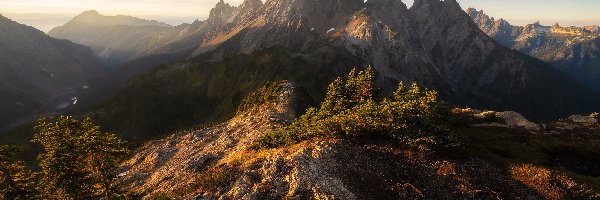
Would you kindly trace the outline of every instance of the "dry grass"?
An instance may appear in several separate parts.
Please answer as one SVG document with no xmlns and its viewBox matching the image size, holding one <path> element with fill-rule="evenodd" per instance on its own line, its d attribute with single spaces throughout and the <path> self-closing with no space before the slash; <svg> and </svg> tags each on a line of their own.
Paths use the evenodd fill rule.
<svg viewBox="0 0 600 200">
<path fill-rule="evenodd" d="M 509 172 L 513 178 L 523 183 L 540 194 L 549 199 L 589 199 L 600 198 L 600 194 L 594 193 L 584 185 L 580 185 L 566 175 L 557 172 L 550 169 L 529 164 L 520 164 L 516 165 L 509 166 Z"/>
</svg>

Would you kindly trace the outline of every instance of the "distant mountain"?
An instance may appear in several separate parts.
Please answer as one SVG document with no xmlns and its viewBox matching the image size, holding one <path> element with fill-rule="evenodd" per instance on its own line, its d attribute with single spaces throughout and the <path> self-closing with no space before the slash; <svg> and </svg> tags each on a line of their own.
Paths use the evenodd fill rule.
<svg viewBox="0 0 600 200">
<path fill-rule="evenodd" d="M 600 28 L 597 26 L 575 27 L 563 27 L 557 24 L 550 26 L 546 26 L 542 25 L 538 22 L 524 26 L 514 26 L 503 19 L 497 19 L 491 18 L 482 11 L 479 11 L 473 8 L 469 8 L 467 12 L 477 25 L 487 34 L 506 47 L 512 48 L 553 64 L 558 69 L 565 72 L 574 78 L 584 83 L 590 87 L 600 91 Z"/>
<path fill-rule="evenodd" d="M 94 52 L 103 60 L 103 62 L 110 66 L 123 63 L 139 56 L 143 50 L 147 48 L 149 41 L 158 40 L 162 32 L 168 30 L 171 26 L 162 22 L 146 20 L 128 16 L 105 16 L 101 15 L 96 11 L 86 11 L 72 19 L 64 25 L 51 30 L 48 34 L 54 38 L 67 39 L 79 44 L 90 46 Z"/>
<path fill-rule="evenodd" d="M 283 79 L 293 81 L 303 93 L 307 104 L 315 104 L 331 80 L 346 73 L 353 67 L 365 67 L 371 65 L 379 75 L 378 84 L 388 93 L 401 81 L 408 83 L 415 82 L 438 91 L 449 104 L 499 110 L 515 110 L 535 119 L 554 118 L 575 113 L 584 113 L 597 108 L 596 94 L 548 64 L 544 62 L 500 45 L 478 28 L 455 0 L 417 0 L 409 10 L 400 0 L 333 0 L 317 1 L 307 0 L 268 0 L 263 4 L 257 0 L 247 0 L 237 7 L 232 7 L 220 1 L 212 11 L 211 17 L 201 23 L 207 28 L 185 42 L 194 44 L 195 48 L 187 58 L 176 63 L 164 65 L 134 79 L 107 104 L 100 118 L 110 120 L 109 124 L 117 124 L 119 130 L 146 129 L 136 133 L 145 134 L 180 129 L 198 123 L 211 122 L 228 116 L 242 97 L 262 84 Z M 129 116 L 125 121 L 119 116 Z"/>
<path fill-rule="evenodd" d="M 64 25 L 56 28 L 50 31 L 49 35 L 56 38 L 68 39 L 77 43 L 90 46 L 99 57 L 109 66 L 115 67 L 133 60 L 147 56 L 159 54 L 172 54 L 194 48 L 207 32 L 213 28 L 227 23 L 232 19 L 225 19 L 238 9 L 221 1 L 216 6 L 215 10 L 211 12 L 208 20 L 202 21 L 196 21 L 191 24 L 183 24 L 175 27 L 156 21 L 150 21 L 127 16 L 104 16 L 95 11 L 86 11 Z"/>
<path fill-rule="evenodd" d="M 85 88 L 88 81 L 104 74 L 106 69 L 99 63 L 89 48 L 84 46 L 78 45 L 66 40 L 53 39 L 35 28 L 20 24 L 0 15 L 0 114 L 0 130 L 7 123 L 26 115 L 55 110 L 55 108 L 46 109 L 51 102 L 64 95 L 76 92 Z M 67 105 L 73 102 L 69 101 Z"/>
</svg>

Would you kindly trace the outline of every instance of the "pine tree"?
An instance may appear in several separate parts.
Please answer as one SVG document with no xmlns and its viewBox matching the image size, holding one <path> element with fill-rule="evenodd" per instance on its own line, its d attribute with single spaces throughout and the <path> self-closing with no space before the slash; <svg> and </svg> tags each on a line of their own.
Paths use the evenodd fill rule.
<svg viewBox="0 0 600 200">
<path fill-rule="evenodd" d="M 44 196 L 51 198 L 64 199 L 87 199 L 97 197 L 103 194 L 107 199 L 109 196 L 111 175 L 116 168 L 118 159 L 127 153 L 124 142 L 111 133 L 104 133 L 100 131 L 100 128 L 92 123 L 91 119 L 87 118 L 81 121 L 65 116 L 60 116 L 49 119 L 41 118 L 35 128 L 37 132 L 34 136 L 33 141 L 41 144 L 45 151 L 38 156 L 41 170 L 40 185 L 43 191 Z"/>
<path fill-rule="evenodd" d="M 26 169 L 25 163 L 15 159 L 15 154 L 19 151 L 18 147 L 6 145 L 0 145 L 0 199 L 32 199 L 36 197 L 35 182 L 35 176 L 30 170 Z"/>
<path fill-rule="evenodd" d="M 356 86 L 355 92 L 353 98 L 354 102 L 361 103 L 363 103 L 369 100 L 373 100 L 376 96 L 375 78 L 375 74 L 372 68 L 368 67 L 365 71 L 360 71 L 356 77 L 356 83 L 355 88 Z"/>
</svg>

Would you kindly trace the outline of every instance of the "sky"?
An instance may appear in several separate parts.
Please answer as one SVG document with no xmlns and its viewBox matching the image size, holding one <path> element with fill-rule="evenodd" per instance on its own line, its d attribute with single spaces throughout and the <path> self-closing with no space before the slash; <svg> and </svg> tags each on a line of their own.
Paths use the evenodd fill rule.
<svg viewBox="0 0 600 200">
<path fill-rule="evenodd" d="M 0 13 L 18 22 L 33 26 L 44 31 L 63 24 L 71 18 L 80 13 L 87 10 L 98 10 L 101 14 L 108 15 L 124 14 L 149 19 L 154 19 L 174 25 L 191 22 L 197 19 L 201 20 L 206 18 L 210 10 L 219 0 L 0 0 Z M 550 25 L 556 22 L 564 26 L 574 25 L 578 26 L 587 25 L 600 25 L 600 0 L 458 0 L 463 8 L 474 7 L 484 11 L 492 17 L 503 18 L 515 25 L 523 25 L 537 21 Z M 239 5 L 242 0 L 224 0 L 233 5 Z M 407 5 L 411 6 L 414 0 L 403 0 Z"/>
</svg>

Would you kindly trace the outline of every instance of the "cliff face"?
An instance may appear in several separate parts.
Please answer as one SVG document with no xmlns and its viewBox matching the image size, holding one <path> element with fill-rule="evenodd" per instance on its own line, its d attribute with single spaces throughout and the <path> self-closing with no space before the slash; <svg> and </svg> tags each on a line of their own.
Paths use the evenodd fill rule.
<svg viewBox="0 0 600 200">
<path fill-rule="evenodd" d="M 597 26 L 575 27 L 563 27 L 557 24 L 550 26 L 546 26 L 542 25 L 538 22 L 524 26 L 514 26 L 502 19 L 496 20 L 491 18 L 482 11 L 478 11 L 471 7 L 467 12 L 474 21 L 484 32 L 504 46 L 515 49 L 519 51 L 553 64 L 556 68 L 594 89 L 599 90 L 600 81 L 600 73 L 598 73 L 600 64 L 600 35 Z"/>
<path fill-rule="evenodd" d="M 386 89 L 393 88 L 398 81 L 417 82 L 440 91 L 449 102 L 479 107 L 491 107 L 501 109 L 514 109 L 537 117 L 555 115 L 551 113 L 534 113 L 541 111 L 541 107 L 556 107 L 549 104 L 558 104 L 571 106 L 575 110 L 590 106 L 578 103 L 572 98 L 586 96 L 585 88 L 548 65 L 499 45 L 492 39 L 480 30 L 464 12 L 456 1 L 418 0 L 409 10 L 401 1 L 375 0 L 366 2 L 358 1 L 327 1 L 317 3 L 306 0 L 288 1 L 266 1 L 264 5 L 258 9 L 251 9 L 249 13 L 243 15 L 248 17 L 234 17 L 235 20 L 210 32 L 203 39 L 193 54 L 216 60 L 232 54 L 245 54 L 275 46 L 281 46 L 293 53 L 306 54 L 333 46 L 346 49 L 362 60 L 358 65 L 372 65 L 381 76 L 379 82 Z M 532 101 L 539 102 L 540 109 L 520 104 L 516 99 L 528 98 Z M 562 90 L 538 90 L 542 83 Z M 556 96 L 554 103 L 541 96 Z M 508 24 L 502 22 L 497 29 Z"/>
</svg>

